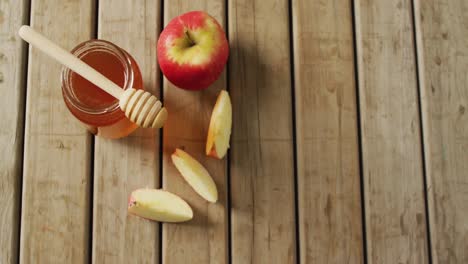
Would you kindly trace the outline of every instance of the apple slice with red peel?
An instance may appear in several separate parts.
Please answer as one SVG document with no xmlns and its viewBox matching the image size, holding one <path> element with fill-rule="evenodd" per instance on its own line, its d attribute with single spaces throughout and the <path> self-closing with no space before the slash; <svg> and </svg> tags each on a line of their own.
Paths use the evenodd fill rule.
<svg viewBox="0 0 468 264">
<path fill-rule="evenodd" d="M 206 147 L 206 155 L 221 159 L 225 156 L 229 147 L 229 142 L 231 133 L 232 125 L 232 108 L 231 101 L 229 95 L 227 91 L 222 90 L 218 96 L 217 100 L 212 113 L 209 127 L 208 132 Z"/>
<path fill-rule="evenodd" d="M 212 178 L 209 173 L 204 166 L 183 150 L 176 149 L 172 156 L 172 160 L 175 166 L 190 186 L 201 196 L 206 200 L 213 203 L 217 202 L 218 196 L 217 189 L 215 184 Z"/>
<path fill-rule="evenodd" d="M 138 189 L 133 191 L 129 199 L 128 208 L 129 213 L 148 219 L 163 222 L 182 222 L 190 220 L 193 218 L 193 212 L 190 206 L 180 197 L 167 191 L 156 189 Z"/>
</svg>

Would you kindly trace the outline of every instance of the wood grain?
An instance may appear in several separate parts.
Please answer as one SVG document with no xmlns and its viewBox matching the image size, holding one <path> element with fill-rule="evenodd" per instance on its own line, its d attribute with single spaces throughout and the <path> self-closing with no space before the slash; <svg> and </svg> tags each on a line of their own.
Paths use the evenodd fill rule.
<svg viewBox="0 0 468 264">
<path fill-rule="evenodd" d="M 301 263 L 363 263 L 363 242 L 359 158 L 357 127 L 357 117 L 355 77 L 351 2 L 342 0 L 326 1 L 316 0 L 312 1 L 294 0 L 293 5 L 294 51 L 296 103 L 296 115 L 299 205 L 299 222 Z"/>
<path fill-rule="evenodd" d="M 69 113 L 62 99 L 60 76 L 61 66 L 36 49 L 30 47 L 27 92 L 27 102 L 25 132 L 25 142 L 21 228 L 20 263 L 85 263 L 88 259 L 90 172 L 90 136 L 75 118 Z M 33 0 L 31 6 L 31 26 L 66 49 L 71 49 L 77 44 L 90 38 L 93 33 L 93 1 L 65 1 L 59 0 L 41 1 Z"/>
<path fill-rule="evenodd" d="M 204 153 L 208 127 L 211 113 L 220 90 L 227 86 L 224 72 L 221 77 L 206 90 L 195 92 L 183 90 L 174 86 L 164 78 L 164 103 L 168 111 L 169 115 L 163 131 L 163 184 L 164 188 L 179 195 L 188 202 L 194 211 L 194 219 L 184 224 L 163 224 L 163 262 L 168 264 L 175 263 L 227 263 L 227 235 L 226 164 L 225 160 L 218 160 L 206 157 Z M 170 156 L 176 148 L 182 148 L 204 165 L 213 177 L 217 186 L 219 198 L 217 204 L 210 204 L 204 200 L 185 182 L 172 163 Z M 225 1 L 217 0 L 192 1 L 187 0 L 183 1 L 164 1 L 164 20 L 166 25 L 173 18 L 189 11 L 202 10 L 207 12 L 218 20 L 221 25 L 225 25 Z"/>
<path fill-rule="evenodd" d="M 296 259 L 295 221 L 294 166 L 292 122 L 292 98 L 288 11 L 288 2 L 283 0 L 261 1 L 237 0 L 229 2 L 229 36 L 231 48 L 229 84 L 233 107 L 233 127 L 231 155 L 231 173 L 232 263 L 294 263 Z"/>
<path fill-rule="evenodd" d="M 0 161 L 0 263 L 16 263 L 18 259 L 19 234 L 21 187 L 21 169 L 23 153 L 24 101 L 25 91 L 26 53 L 26 46 L 16 34 L 21 25 L 27 23 L 28 19 L 29 1 L 20 1 L 10 0 L 8 1 L 0 1 L 0 44 L 0 90 L 3 94 L 0 98 L 0 104 L 4 110 L 0 112 L 0 119 L 2 123 L 0 130 L 0 145 L 2 149 Z"/>
<path fill-rule="evenodd" d="M 418 55 L 425 152 L 427 180 L 427 188 L 429 200 L 430 229 L 432 246 L 433 263 L 468 263 L 468 132 L 468 80 L 466 71 L 468 67 L 468 6 L 466 1 L 460 0 L 449 1 L 427 0 L 422 1 L 418 0 L 415 3 L 415 14 L 417 31 Z"/>
<path fill-rule="evenodd" d="M 95 146 L 93 236 L 93 263 L 156 263 L 159 258 L 159 223 L 142 219 L 127 213 L 127 203 L 130 193 L 137 188 L 158 188 L 160 184 L 160 175 L 159 130 L 149 129 L 140 129 L 125 139 L 109 140 L 96 137 Z M 99 5 L 98 37 L 112 42 L 125 50 L 135 59 L 141 70 L 145 89 L 159 97 L 160 83 L 159 72 L 157 68 L 156 49 L 157 36 L 160 30 L 161 4 L 159 0 L 131 1 L 119 0 L 101 1 Z"/>
<path fill-rule="evenodd" d="M 361 114 L 362 150 L 364 180 L 368 261 L 372 263 L 428 263 L 425 205 L 424 201 L 422 156 L 415 59 L 411 2 L 406 0 L 376 1 L 360 0 L 355 2 L 360 105 Z"/>
</svg>

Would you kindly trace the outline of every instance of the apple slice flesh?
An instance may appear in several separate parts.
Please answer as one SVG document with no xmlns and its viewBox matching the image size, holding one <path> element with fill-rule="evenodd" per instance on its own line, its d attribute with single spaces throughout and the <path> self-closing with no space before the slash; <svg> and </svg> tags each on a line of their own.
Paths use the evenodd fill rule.
<svg viewBox="0 0 468 264">
<path fill-rule="evenodd" d="M 231 133 L 232 125 L 232 106 L 230 98 L 228 92 L 223 90 L 219 94 L 215 105 L 212 113 L 209 127 L 206 146 L 206 155 L 221 159 L 225 156 L 229 147 L 229 142 Z"/>
<path fill-rule="evenodd" d="M 128 207 L 129 213 L 148 219 L 163 222 L 182 222 L 187 221 L 193 218 L 193 212 L 190 206 L 180 197 L 167 191 L 156 189 L 138 189 L 133 191 L 130 197 Z"/>
<path fill-rule="evenodd" d="M 183 150 L 178 149 L 177 148 L 172 156 L 173 163 L 183 177 L 187 182 L 195 191 L 206 200 L 213 203 L 217 202 L 218 196 L 217 189 L 214 181 L 204 166 Z"/>
</svg>

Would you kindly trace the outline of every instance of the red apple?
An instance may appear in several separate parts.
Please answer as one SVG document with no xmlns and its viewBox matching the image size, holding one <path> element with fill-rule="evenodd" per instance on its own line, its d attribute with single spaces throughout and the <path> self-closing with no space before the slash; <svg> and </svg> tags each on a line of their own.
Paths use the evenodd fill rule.
<svg viewBox="0 0 468 264">
<path fill-rule="evenodd" d="M 228 58 L 229 50 L 228 44 L 225 33 L 219 23 L 211 16 L 205 12 L 201 11 L 192 11 L 172 19 L 164 29 L 159 38 L 157 48 L 158 62 L 163 73 L 170 82 L 181 88 L 189 90 L 200 90 L 206 88 L 217 80 L 223 70 Z"/>
</svg>

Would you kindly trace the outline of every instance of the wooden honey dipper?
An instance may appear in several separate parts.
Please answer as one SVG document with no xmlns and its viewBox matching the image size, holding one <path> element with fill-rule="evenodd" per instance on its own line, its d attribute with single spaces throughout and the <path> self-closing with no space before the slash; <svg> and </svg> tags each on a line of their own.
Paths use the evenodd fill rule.
<svg viewBox="0 0 468 264">
<path fill-rule="evenodd" d="M 127 118 L 141 127 L 148 128 L 158 128 L 162 127 L 167 117 L 167 110 L 163 107 L 161 102 L 155 96 L 148 92 L 143 90 L 137 90 L 133 88 L 124 90 L 113 82 L 81 60 L 48 39 L 28 26 L 24 25 L 19 29 L 19 36 L 24 40 L 80 75 L 106 92 L 119 100 L 119 105 L 121 109 L 125 114 Z"/>
</svg>

